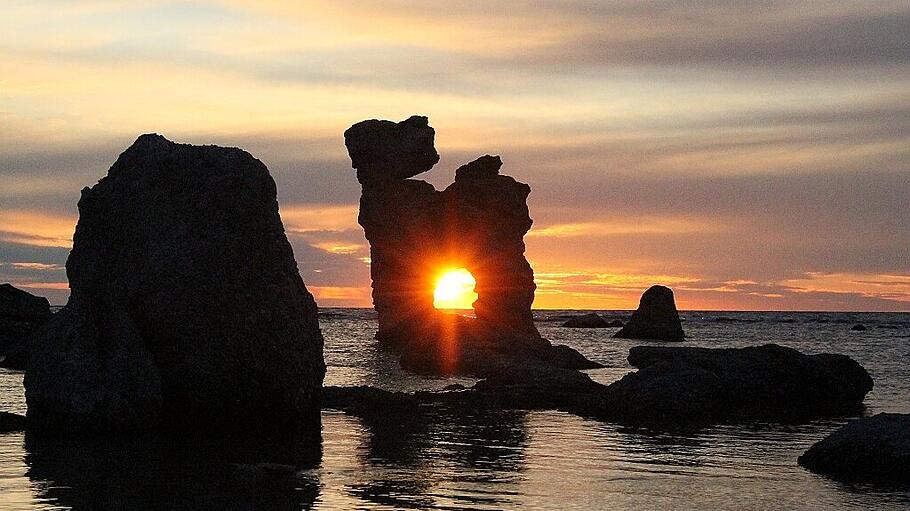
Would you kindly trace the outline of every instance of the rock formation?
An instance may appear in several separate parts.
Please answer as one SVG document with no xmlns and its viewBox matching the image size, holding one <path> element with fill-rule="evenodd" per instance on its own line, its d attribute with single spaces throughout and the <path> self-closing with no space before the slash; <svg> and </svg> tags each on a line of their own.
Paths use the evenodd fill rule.
<svg viewBox="0 0 910 511">
<path fill-rule="evenodd" d="M 29 337 L 34 334 L 39 327 L 47 322 L 51 316 L 49 301 L 45 298 L 35 296 L 6 283 L 0 285 L 0 367 L 22 370 L 26 367 L 28 355 L 27 346 Z"/>
<path fill-rule="evenodd" d="M 479 363 L 487 356 L 569 361 L 578 357 L 555 356 L 550 343 L 540 338 L 531 313 L 535 287 L 532 269 L 525 257 L 523 237 L 532 225 L 526 201 L 531 187 L 499 173 L 503 161 L 497 156 L 483 156 L 455 170 L 455 182 L 440 192 L 428 183 L 410 178 L 431 169 L 439 158 L 434 146 L 435 132 L 425 117 L 414 116 L 399 123 L 371 119 L 354 125 L 345 132 L 345 142 L 362 188 L 359 221 L 370 244 L 373 299 L 379 322 L 377 337 L 384 345 L 405 349 L 403 361 L 408 367 L 437 371 L 448 366 L 452 371 L 478 370 L 477 364 L 465 362 L 470 357 Z M 475 322 L 447 318 L 433 308 L 434 280 L 443 269 L 466 268 L 476 278 Z"/>
<path fill-rule="evenodd" d="M 811 446 L 798 460 L 799 464 L 815 472 L 841 480 L 859 482 L 894 483 L 910 484 L 910 414 L 897 414 L 881 413 L 872 417 L 854 420 L 834 432 L 824 439 Z"/>
<path fill-rule="evenodd" d="M 603 317 L 595 313 L 590 313 L 577 316 L 571 318 L 562 324 L 563 327 L 574 328 L 606 328 L 611 326 L 611 323 L 606 321 Z"/>
<path fill-rule="evenodd" d="M 664 286 L 656 285 L 650 288 L 642 295 L 638 309 L 633 313 L 630 319 L 620 331 L 613 336 L 620 338 L 645 339 L 671 341 L 682 341 L 685 336 L 676 307 L 672 290 Z"/>
<path fill-rule="evenodd" d="M 42 336 L 36 336 L 25 381 L 29 423 L 37 428 L 121 431 L 162 426 L 182 431 L 201 430 L 211 434 L 231 430 L 260 433 L 318 426 L 318 399 L 325 368 L 315 302 L 302 281 L 279 216 L 275 184 L 264 164 L 241 149 L 175 144 L 158 135 L 142 135 L 118 159 L 99 183 L 82 191 L 73 248 L 66 263 L 71 292 L 68 304 L 52 318 Z"/>
<path fill-rule="evenodd" d="M 833 413 L 854 412 L 860 408 L 865 396 L 873 388 L 873 381 L 863 367 L 847 356 L 834 354 L 805 355 L 791 348 L 771 344 L 757 347 L 718 349 L 687 347 L 639 346 L 631 348 L 628 358 L 630 364 L 639 369 L 608 386 L 603 396 L 606 416 L 622 422 L 669 423 L 703 422 L 723 418 L 752 417 L 792 418 L 796 419 Z"/>
</svg>

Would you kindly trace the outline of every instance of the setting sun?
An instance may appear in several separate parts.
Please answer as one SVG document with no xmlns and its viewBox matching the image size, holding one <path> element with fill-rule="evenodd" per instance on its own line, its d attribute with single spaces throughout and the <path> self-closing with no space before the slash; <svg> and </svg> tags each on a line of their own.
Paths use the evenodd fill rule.
<svg viewBox="0 0 910 511">
<path fill-rule="evenodd" d="M 446 271 L 437 279 L 434 294 L 434 307 L 438 309 L 471 309 L 475 300 L 477 299 L 477 295 L 474 291 L 474 287 L 476 282 L 472 274 L 464 268 L 460 268 Z"/>
</svg>

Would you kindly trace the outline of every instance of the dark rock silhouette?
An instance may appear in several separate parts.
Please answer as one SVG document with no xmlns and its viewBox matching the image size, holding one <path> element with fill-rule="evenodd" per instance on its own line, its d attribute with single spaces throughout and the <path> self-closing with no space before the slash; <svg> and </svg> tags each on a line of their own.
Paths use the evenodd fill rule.
<svg viewBox="0 0 910 511">
<path fill-rule="evenodd" d="M 789 422 L 857 412 L 865 395 L 872 387 L 872 380 L 861 366 L 846 356 L 829 354 L 805 355 L 795 350 L 775 345 L 735 349 L 635 347 L 630 350 L 630 362 L 639 366 L 639 370 L 608 386 L 595 382 L 585 373 L 544 364 L 505 364 L 471 387 L 452 391 L 404 393 L 386 391 L 369 387 L 328 388 L 322 406 L 362 415 L 405 416 L 422 407 L 446 406 L 460 414 L 471 415 L 490 409 L 508 408 L 529 410 L 552 409 L 624 424 L 662 429 L 695 428 L 715 422 L 752 419 Z"/>
<path fill-rule="evenodd" d="M 372 296 L 379 323 L 377 337 L 383 345 L 403 350 L 403 366 L 423 372 L 487 374 L 511 360 L 574 365 L 579 368 L 599 365 L 567 353 L 568 347 L 557 351 L 537 332 L 531 311 L 535 288 L 533 272 L 525 257 L 523 237 L 532 225 L 526 201 L 531 187 L 499 173 L 503 161 L 497 156 L 483 156 L 457 169 L 455 182 L 440 192 L 427 182 L 409 178 L 428 170 L 439 160 L 434 145 L 435 132 L 425 117 L 414 116 L 402 122 L 371 120 L 359 122 L 345 132 L 345 142 L 362 188 L 358 220 L 371 247 Z M 456 319 L 436 311 L 433 305 L 434 282 L 441 270 L 464 267 L 475 277 L 477 298 L 473 305 L 477 320 Z"/>
<path fill-rule="evenodd" d="M 590 313 L 573 317 L 562 324 L 563 327 L 576 328 L 606 328 L 616 324 L 607 321 L 599 315 L 595 313 Z M 622 326 L 621 322 L 619 326 Z"/>
<path fill-rule="evenodd" d="M 179 430 L 269 432 L 319 426 L 319 390 L 325 370 L 315 302 L 302 282 L 279 216 L 275 184 L 264 164 L 241 149 L 175 144 L 158 135 L 142 135 L 118 159 L 99 183 L 82 191 L 73 248 L 66 264 L 72 294 L 67 305 L 52 318 L 42 335 L 35 338 L 25 382 L 29 421 L 35 428 L 122 431 L 162 426 Z"/>
<path fill-rule="evenodd" d="M 45 324 L 51 317 L 49 302 L 46 298 L 34 296 L 7 283 L 0 284 L 0 367 L 21 370 L 26 368 L 28 353 L 27 346 L 29 337 L 33 335 L 41 325 Z"/>
<path fill-rule="evenodd" d="M 894 483 L 910 484 L 910 414 L 899 414 L 881 413 L 872 417 L 854 420 L 813 445 L 798 459 L 799 464 L 813 471 L 836 479 L 855 482 Z"/>
<path fill-rule="evenodd" d="M 851 327 L 851 331 L 865 331 L 868 329 L 862 324 L 856 324 Z"/>
<path fill-rule="evenodd" d="M 677 423 L 707 421 L 727 417 L 749 417 L 804 418 L 832 413 L 855 412 L 861 407 L 864 397 L 873 388 L 873 381 L 863 367 L 847 356 L 834 354 L 805 355 L 791 348 L 771 344 L 757 347 L 717 349 L 685 347 L 638 346 L 630 350 L 628 362 L 639 369 L 609 386 L 604 394 L 604 405 L 607 416 L 623 422 Z"/>
<path fill-rule="evenodd" d="M 641 298 L 639 306 L 625 325 L 614 337 L 621 338 L 644 339 L 671 341 L 682 341 L 685 337 L 676 307 L 672 290 L 666 286 L 655 285 L 645 291 Z"/>
<path fill-rule="evenodd" d="M 26 429 L 27 423 L 26 417 L 18 414 L 2 411 L 0 411 L 0 433 L 22 431 Z"/>
</svg>

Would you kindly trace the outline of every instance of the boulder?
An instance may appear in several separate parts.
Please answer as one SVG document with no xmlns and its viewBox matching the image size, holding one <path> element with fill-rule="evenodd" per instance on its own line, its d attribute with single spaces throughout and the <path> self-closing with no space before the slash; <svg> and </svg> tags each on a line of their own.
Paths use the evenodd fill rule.
<svg viewBox="0 0 910 511">
<path fill-rule="evenodd" d="M 43 325 L 51 318 L 50 304 L 46 298 L 32 295 L 9 284 L 0 284 L 0 367 L 21 370 L 26 368 L 28 353 L 27 347 L 29 338 Z"/>
<path fill-rule="evenodd" d="M 666 286 L 655 285 L 650 288 L 642 295 L 638 309 L 633 313 L 630 319 L 620 331 L 613 336 L 620 338 L 645 339 L 671 341 L 682 341 L 685 336 L 676 307 L 672 290 Z"/>
<path fill-rule="evenodd" d="M 595 313 L 589 313 L 580 316 L 576 316 L 563 323 L 562 327 L 577 328 L 606 328 L 612 325 L 599 315 Z"/>
<path fill-rule="evenodd" d="M 82 193 L 73 247 L 66 264 L 71 290 L 70 300 L 35 339 L 25 380 L 29 424 L 48 430 L 94 430 L 120 432 L 161 426 L 178 431 L 284 433 L 302 428 L 319 428 L 319 391 L 325 370 L 315 301 L 304 285 L 279 215 L 275 184 L 264 164 L 242 149 L 176 144 L 159 135 L 143 135 L 118 158 L 105 177 Z"/>
<path fill-rule="evenodd" d="M 770 344 L 756 347 L 719 349 L 684 347 L 636 346 L 631 349 L 628 358 L 630 364 L 639 369 L 607 387 L 604 393 L 604 413 L 610 419 L 628 423 L 657 423 L 669 425 L 708 422 L 722 419 L 751 418 L 782 420 L 797 420 L 831 414 L 853 413 L 861 409 L 864 397 L 873 388 L 873 381 L 864 368 L 847 356 L 834 354 L 805 355 L 791 348 Z"/>
<path fill-rule="evenodd" d="M 810 470 L 836 479 L 853 482 L 896 483 L 910 484 L 910 414 L 881 413 L 871 417 L 854 420 L 840 428 L 824 439 L 811 446 L 797 461 L 800 465 Z"/>
</svg>

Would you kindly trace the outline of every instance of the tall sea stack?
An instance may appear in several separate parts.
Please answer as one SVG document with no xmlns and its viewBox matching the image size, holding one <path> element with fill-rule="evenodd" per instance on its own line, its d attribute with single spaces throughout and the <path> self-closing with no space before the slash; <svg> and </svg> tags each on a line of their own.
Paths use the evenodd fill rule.
<svg viewBox="0 0 910 511">
<path fill-rule="evenodd" d="M 34 341 L 25 382 L 30 426 L 36 429 L 122 431 L 159 427 L 213 433 L 229 430 L 262 433 L 318 427 L 320 391 L 325 369 L 315 301 L 304 285 L 279 216 L 275 184 L 264 164 L 241 149 L 177 144 L 157 135 L 143 135 L 119 157 L 103 180 L 82 192 L 73 247 L 66 265 L 72 294 L 66 307 L 54 316 L 43 335 Z"/>
</svg>

